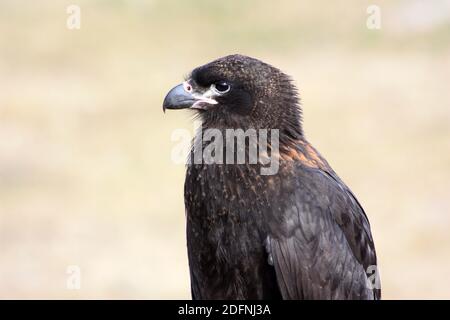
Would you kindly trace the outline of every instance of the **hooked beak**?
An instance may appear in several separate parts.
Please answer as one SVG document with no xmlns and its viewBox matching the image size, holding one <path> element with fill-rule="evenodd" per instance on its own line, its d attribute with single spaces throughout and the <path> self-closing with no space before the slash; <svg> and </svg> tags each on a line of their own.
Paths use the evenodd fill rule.
<svg viewBox="0 0 450 320">
<path fill-rule="evenodd" d="M 191 86 L 184 83 L 176 86 L 168 92 L 164 100 L 163 105 L 163 111 L 165 112 L 166 109 L 184 109 L 188 108 L 193 109 L 207 110 L 212 105 L 217 104 L 217 101 L 211 98 L 211 91 L 209 90 L 201 94 L 194 92 Z"/>
</svg>

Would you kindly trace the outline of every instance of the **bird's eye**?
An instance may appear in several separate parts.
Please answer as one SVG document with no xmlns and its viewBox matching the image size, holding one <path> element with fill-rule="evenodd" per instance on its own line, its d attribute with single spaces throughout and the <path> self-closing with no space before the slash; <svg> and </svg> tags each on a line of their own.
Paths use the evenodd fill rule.
<svg viewBox="0 0 450 320">
<path fill-rule="evenodd" d="M 211 85 L 211 88 L 215 91 L 220 94 L 223 94 L 229 91 L 231 87 L 227 82 L 223 81 L 219 81 Z"/>
</svg>

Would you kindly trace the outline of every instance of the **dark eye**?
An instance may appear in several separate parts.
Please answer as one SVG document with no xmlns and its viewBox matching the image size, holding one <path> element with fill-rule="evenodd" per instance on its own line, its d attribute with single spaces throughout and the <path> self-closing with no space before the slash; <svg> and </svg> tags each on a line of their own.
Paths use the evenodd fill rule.
<svg viewBox="0 0 450 320">
<path fill-rule="evenodd" d="M 211 86 L 212 88 L 212 89 L 221 94 L 225 93 L 229 91 L 231 87 L 227 82 L 223 81 L 220 81 L 215 83 Z"/>
</svg>

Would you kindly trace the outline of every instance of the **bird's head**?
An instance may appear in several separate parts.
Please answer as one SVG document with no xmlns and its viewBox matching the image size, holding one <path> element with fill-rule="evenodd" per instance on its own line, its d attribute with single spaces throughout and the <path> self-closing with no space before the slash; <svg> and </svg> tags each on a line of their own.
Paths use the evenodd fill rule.
<svg viewBox="0 0 450 320">
<path fill-rule="evenodd" d="M 231 128 L 279 129 L 295 137 L 302 134 L 300 119 L 301 115 L 297 91 L 290 78 L 278 69 L 257 59 L 241 55 L 229 55 L 194 69 L 184 83 L 175 86 L 166 96 L 163 105 L 163 109 L 193 109 L 199 113 L 206 127 Z"/>
</svg>

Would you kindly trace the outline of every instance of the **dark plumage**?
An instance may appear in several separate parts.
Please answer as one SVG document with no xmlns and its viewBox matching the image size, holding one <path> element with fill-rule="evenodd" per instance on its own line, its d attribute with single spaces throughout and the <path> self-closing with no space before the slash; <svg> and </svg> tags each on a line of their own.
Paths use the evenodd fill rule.
<svg viewBox="0 0 450 320">
<path fill-rule="evenodd" d="M 351 191 L 336 174 L 325 160 L 305 139 L 301 124 L 301 111 L 296 90 L 290 78 L 279 70 L 256 59 L 239 55 L 232 55 L 221 58 L 194 70 L 183 87 L 175 87 L 164 100 L 164 109 L 192 108 L 198 112 L 203 122 L 202 129 L 215 128 L 223 132 L 227 129 L 279 129 L 280 153 L 271 153 L 279 158 L 279 172 L 274 175 L 260 175 L 261 164 L 188 164 L 185 185 L 185 200 L 187 224 L 187 243 L 191 278 L 192 298 L 198 299 L 380 299 L 380 290 L 368 286 L 368 268 L 377 264 L 375 250 L 368 220 L 361 206 Z"/>
</svg>

